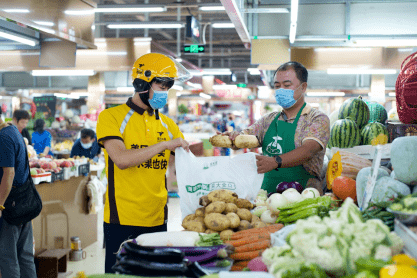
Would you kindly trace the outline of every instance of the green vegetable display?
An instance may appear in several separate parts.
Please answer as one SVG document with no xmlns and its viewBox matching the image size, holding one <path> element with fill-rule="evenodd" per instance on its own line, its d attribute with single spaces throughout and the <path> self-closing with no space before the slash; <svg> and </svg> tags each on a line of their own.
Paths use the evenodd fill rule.
<svg viewBox="0 0 417 278">
<path fill-rule="evenodd" d="M 389 207 L 391 210 L 407 213 L 416 213 L 417 215 L 417 193 L 413 193 L 415 194 L 408 195 L 404 197 L 403 197 Z"/>
<path fill-rule="evenodd" d="M 197 241 L 196 246 L 212 246 L 219 245 L 223 244 L 223 242 L 220 238 L 220 235 L 218 233 L 214 233 L 210 234 L 205 234 L 203 235 L 199 234 L 201 240 Z"/>
<path fill-rule="evenodd" d="M 388 227 L 379 219 L 372 219 L 364 222 L 362 214 L 351 198 L 347 198 L 340 209 L 329 212 L 330 217 L 319 218 L 317 215 L 304 220 L 297 220 L 295 229 L 289 233 L 286 239 L 287 245 L 266 249 L 262 255 L 263 262 L 268 266 L 269 272 L 277 278 L 284 278 L 282 268 L 289 268 L 302 267 L 302 264 L 313 264 L 322 269 L 331 277 L 361 277 L 358 272 L 371 273 L 373 269 L 362 269 L 355 264 L 360 258 L 376 260 L 390 260 L 392 256 L 401 252 L 404 244 L 398 236 L 390 231 Z M 293 277 L 303 277 L 294 275 Z"/>
<path fill-rule="evenodd" d="M 394 230 L 394 223 L 395 215 L 391 213 L 385 210 L 391 203 L 389 202 L 384 202 L 382 203 L 378 203 L 376 204 L 370 203 L 367 209 L 362 212 L 362 216 L 365 221 L 372 219 L 379 219 L 384 222 L 384 224 L 388 226 L 390 228 L 390 232 Z"/>
<path fill-rule="evenodd" d="M 280 210 L 279 215 L 277 219 L 277 223 L 289 224 L 295 222 L 300 219 L 304 219 L 312 216 L 317 215 L 321 217 L 328 216 L 328 213 L 333 202 L 330 196 L 322 196 L 324 197 L 312 198 L 306 199 L 300 202 L 290 204 L 283 207 L 277 208 Z"/>
</svg>

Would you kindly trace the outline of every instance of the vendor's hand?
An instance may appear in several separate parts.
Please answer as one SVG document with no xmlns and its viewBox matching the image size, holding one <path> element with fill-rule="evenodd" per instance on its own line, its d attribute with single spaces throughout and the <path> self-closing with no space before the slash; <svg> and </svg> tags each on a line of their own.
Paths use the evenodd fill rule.
<svg viewBox="0 0 417 278">
<path fill-rule="evenodd" d="M 240 133 L 236 131 L 230 131 L 232 132 L 227 131 L 222 133 L 217 131 L 216 132 L 217 134 L 221 134 L 225 136 L 229 136 L 229 137 L 233 142 L 237 136 L 241 134 Z"/>
<path fill-rule="evenodd" d="M 181 138 L 177 138 L 177 139 L 164 142 L 166 143 L 166 149 L 169 149 L 171 151 L 176 151 L 174 150 L 178 147 L 181 147 L 185 149 L 188 153 L 189 149 L 189 143 L 185 140 Z"/>
<path fill-rule="evenodd" d="M 256 155 L 257 165 L 257 169 L 259 174 L 266 173 L 277 168 L 278 166 L 277 162 L 276 162 L 274 157 L 270 157 L 261 155 Z"/>
</svg>

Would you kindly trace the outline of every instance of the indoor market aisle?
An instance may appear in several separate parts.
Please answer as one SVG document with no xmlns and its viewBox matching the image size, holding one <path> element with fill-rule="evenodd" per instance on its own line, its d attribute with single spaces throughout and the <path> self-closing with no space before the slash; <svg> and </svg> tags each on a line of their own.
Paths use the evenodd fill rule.
<svg viewBox="0 0 417 278">
<path fill-rule="evenodd" d="M 76 277 L 76 274 L 80 271 L 84 271 L 86 275 L 97 274 L 104 274 L 104 266 L 105 250 L 103 247 L 103 227 L 101 222 L 98 227 L 98 241 L 84 249 L 86 252 L 86 259 L 76 262 L 68 261 L 67 273 L 73 272 L 66 277 Z M 181 215 L 179 202 L 179 198 L 169 198 L 168 206 L 169 214 L 168 231 L 178 231 L 183 230 L 181 223 Z M 103 210 L 99 214 L 99 218 L 103 219 Z"/>
</svg>

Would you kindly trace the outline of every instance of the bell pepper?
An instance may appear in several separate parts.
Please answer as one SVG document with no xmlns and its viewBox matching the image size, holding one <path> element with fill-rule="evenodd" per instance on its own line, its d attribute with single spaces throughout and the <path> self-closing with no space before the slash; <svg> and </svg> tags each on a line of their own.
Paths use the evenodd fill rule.
<svg viewBox="0 0 417 278">
<path fill-rule="evenodd" d="M 417 277 L 417 269 L 412 266 L 406 265 L 390 265 L 383 267 L 380 271 L 380 278 L 400 278 Z"/>
</svg>

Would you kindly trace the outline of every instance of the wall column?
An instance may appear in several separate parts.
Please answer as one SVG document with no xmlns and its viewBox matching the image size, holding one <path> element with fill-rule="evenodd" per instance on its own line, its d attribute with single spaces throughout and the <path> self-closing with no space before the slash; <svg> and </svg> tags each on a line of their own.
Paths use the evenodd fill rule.
<svg viewBox="0 0 417 278">
<path fill-rule="evenodd" d="M 105 91 L 104 74 L 103 72 L 99 72 L 94 75 L 89 77 L 88 84 L 88 93 L 89 95 L 87 101 L 88 113 L 94 113 L 98 110 L 104 109 L 104 99 Z"/>
</svg>

